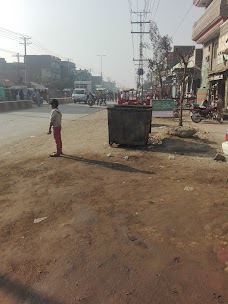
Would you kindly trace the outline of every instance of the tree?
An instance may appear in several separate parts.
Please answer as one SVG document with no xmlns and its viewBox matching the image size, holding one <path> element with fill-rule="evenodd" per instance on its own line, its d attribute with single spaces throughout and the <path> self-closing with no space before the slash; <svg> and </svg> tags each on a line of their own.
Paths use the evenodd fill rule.
<svg viewBox="0 0 228 304">
<path fill-rule="evenodd" d="M 181 89 L 180 104 L 180 113 L 179 122 L 179 126 L 183 126 L 183 103 L 185 95 L 186 89 L 186 81 L 188 65 L 190 61 L 190 58 L 193 56 L 194 52 L 194 48 L 192 48 L 192 49 L 189 53 L 185 54 L 181 49 L 177 49 L 176 51 L 179 56 L 181 60 L 181 64 L 183 68 L 183 72 L 180 74 L 182 74 L 180 78 Z"/>
<path fill-rule="evenodd" d="M 167 35 L 163 36 L 161 36 L 157 25 L 156 22 L 152 21 L 150 25 L 150 32 L 151 48 L 153 52 L 153 59 L 149 59 L 149 68 L 153 74 L 154 73 L 159 79 L 159 83 L 161 88 L 161 98 L 163 94 L 163 87 L 162 72 L 164 72 L 167 68 L 167 55 L 171 50 L 171 48 L 172 38 Z"/>
</svg>

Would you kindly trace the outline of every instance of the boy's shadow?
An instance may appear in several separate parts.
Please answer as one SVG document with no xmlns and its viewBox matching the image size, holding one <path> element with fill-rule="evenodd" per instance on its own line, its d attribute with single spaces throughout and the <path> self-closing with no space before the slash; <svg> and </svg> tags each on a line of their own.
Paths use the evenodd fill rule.
<svg viewBox="0 0 228 304">
<path fill-rule="evenodd" d="M 152 175 L 150 174 L 155 174 L 154 172 L 145 170 L 141 170 L 136 168 L 130 167 L 130 166 L 118 163 L 106 162 L 107 161 L 89 159 L 81 157 L 70 155 L 64 154 L 60 156 L 63 158 L 68 159 L 85 163 L 93 165 L 98 165 L 107 168 L 124 172 L 140 173 L 145 174 Z"/>
</svg>

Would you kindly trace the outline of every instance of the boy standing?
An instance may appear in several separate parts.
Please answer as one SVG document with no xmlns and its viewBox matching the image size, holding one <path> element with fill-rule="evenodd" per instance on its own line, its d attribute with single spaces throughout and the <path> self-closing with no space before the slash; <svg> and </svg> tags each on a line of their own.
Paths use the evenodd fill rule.
<svg viewBox="0 0 228 304">
<path fill-rule="evenodd" d="M 50 119 L 50 124 L 48 134 L 51 134 L 53 128 L 53 134 L 56 144 L 56 152 L 50 155 L 52 157 L 59 157 L 62 153 L 62 149 L 61 130 L 61 125 L 62 115 L 59 109 L 58 108 L 58 100 L 54 99 L 50 102 L 52 109 Z"/>
</svg>

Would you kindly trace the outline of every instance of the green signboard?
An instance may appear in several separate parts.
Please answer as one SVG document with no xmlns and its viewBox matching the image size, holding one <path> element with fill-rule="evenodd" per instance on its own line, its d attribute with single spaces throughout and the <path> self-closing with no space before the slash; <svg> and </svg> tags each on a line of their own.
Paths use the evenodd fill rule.
<svg viewBox="0 0 228 304">
<path fill-rule="evenodd" d="M 4 88 L 0 87 L 0 102 L 3 101 L 5 101 L 6 100 Z"/>
<path fill-rule="evenodd" d="M 174 100 L 154 100 L 153 99 L 152 104 L 153 111 L 174 111 Z"/>
</svg>

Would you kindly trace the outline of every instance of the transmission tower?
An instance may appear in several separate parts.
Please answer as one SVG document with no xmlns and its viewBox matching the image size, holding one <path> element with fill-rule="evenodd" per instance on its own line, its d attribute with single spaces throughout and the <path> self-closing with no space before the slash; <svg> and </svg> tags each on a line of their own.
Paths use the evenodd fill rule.
<svg viewBox="0 0 228 304">
<path fill-rule="evenodd" d="M 138 34 L 140 35 L 139 50 L 139 58 L 137 59 L 133 58 L 134 63 L 135 62 L 138 62 L 138 67 L 137 71 L 138 79 L 138 85 L 141 89 L 142 93 L 142 97 L 143 97 L 143 93 L 144 87 L 143 89 L 144 83 L 144 62 L 147 61 L 148 61 L 148 59 L 144 59 L 143 52 L 144 45 L 143 43 L 144 39 L 144 35 L 151 33 L 148 31 L 144 31 L 143 26 L 145 24 L 150 24 L 150 21 L 145 21 L 143 17 L 145 17 L 151 12 L 143 11 L 135 12 L 131 11 L 131 13 L 136 15 L 139 16 L 139 21 L 131 21 L 131 23 L 132 25 L 137 24 L 139 25 L 139 31 L 131 31 L 132 34 Z"/>
</svg>

